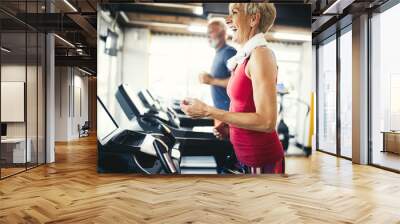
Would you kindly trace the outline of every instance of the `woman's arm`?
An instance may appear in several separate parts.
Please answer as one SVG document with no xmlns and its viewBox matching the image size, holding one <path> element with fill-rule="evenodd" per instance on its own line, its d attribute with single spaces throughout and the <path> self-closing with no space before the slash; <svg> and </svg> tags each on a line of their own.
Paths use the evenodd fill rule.
<svg viewBox="0 0 400 224">
<path fill-rule="evenodd" d="M 252 55 L 248 63 L 248 73 L 251 78 L 253 87 L 253 94 L 256 110 L 254 113 L 247 113 L 229 112 L 205 105 L 205 104 L 197 100 L 191 100 L 189 104 L 182 103 L 182 109 L 187 112 L 190 116 L 197 117 L 207 116 L 235 126 L 241 128 L 264 132 L 271 132 L 275 130 L 277 117 L 276 86 L 276 78 L 277 76 L 276 63 L 270 50 L 266 48 L 256 48 L 252 53 Z"/>
</svg>

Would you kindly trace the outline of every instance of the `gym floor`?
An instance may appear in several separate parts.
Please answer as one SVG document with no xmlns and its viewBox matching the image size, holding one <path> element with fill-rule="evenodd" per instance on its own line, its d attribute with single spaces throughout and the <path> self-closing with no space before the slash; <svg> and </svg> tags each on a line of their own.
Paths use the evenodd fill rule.
<svg viewBox="0 0 400 224">
<path fill-rule="evenodd" d="M 377 150 L 373 152 L 373 160 L 374 164 L 380 165 L 386 167 L 397 170 L 400 170 L 400 155 L 398 154 L 393 153 L 389 152 L 382 152 Z"/>
<path fill-rule="evenodd" d="M 43 166 L 0 181 L 0 223 L 147 223 L 362 223 L 400 223 L 400 195 L 400 179 L 398 174 L 367 166 L 354 165 L 349 161 L 318 152 L 307 158 L 291 157 L 287 158 L 287 175 L 236 176 L 145 176 L 130 174 L 97 174 L 96 169 L 96 138 L 92 136 L 76 141 L 56 145 L 56 163 Z"/>
</svg>

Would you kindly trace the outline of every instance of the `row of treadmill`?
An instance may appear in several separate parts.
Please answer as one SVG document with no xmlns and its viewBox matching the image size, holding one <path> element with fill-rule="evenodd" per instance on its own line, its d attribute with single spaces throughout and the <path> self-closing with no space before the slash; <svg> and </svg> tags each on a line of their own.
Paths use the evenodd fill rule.
<svg viewBox="0 0 400 224">
<path fill-rule="evenodd" d="M 149 90 L 133 91 L 127 84 L 121 84 L 115 95 L 118 106 L 129 121 L 135 124 L 130 126 L 136 128 L 121 128 L 128 125 L 118 124 L 101 98 L 97 96 L 97 111 L 98 167 L 98 172 L 130 172 L 146 174 L 235 174 L 241 172 L 236 166 L 237 161 L 232 146 L 228 140 L 219 140 L 212 134 L 213 119 L 193 119 L 183 114 L 177 103 L 167 107 L 153 96 Z"/>
</svg>

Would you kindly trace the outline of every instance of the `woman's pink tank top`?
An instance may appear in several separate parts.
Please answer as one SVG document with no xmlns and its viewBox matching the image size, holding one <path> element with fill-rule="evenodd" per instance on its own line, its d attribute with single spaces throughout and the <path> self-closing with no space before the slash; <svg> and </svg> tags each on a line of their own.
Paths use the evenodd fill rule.
<svg viewBox="0 0 400 224">
<path fill-rule="evenodd" d="M 284 157 L 283 147 L 282 146 L 276 131 L 271 132 L 269 133 L 249 130 L 240 128 L 230 125 L 230 139 L 235 151 L 238 160 L 246 165 L 258 167 L 277 162 Z M 246 75 L 245 70 L 248 60 L 247 58 L 243 63 L 237 66 L 232 77 L 230 79 L 227 88 L 227 92 L 230 98 L 230 112 L 255 112 L 256 110 L 253 97 L 253 89 L 251 79 Z"/>
</svg>

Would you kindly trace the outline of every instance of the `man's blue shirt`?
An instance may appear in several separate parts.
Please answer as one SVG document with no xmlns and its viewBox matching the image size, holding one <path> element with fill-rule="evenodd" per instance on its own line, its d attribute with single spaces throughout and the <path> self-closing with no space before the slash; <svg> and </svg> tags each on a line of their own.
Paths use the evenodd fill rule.
<svg viewBox="0 0 400 224">
<path fill-rule="evenodd" d="M 212 64 L 211 70 L 211 74 L 214 78 L 223 79 L 230 77 L 230 72 L 226 65 L 227 61 L 236 54 L 236 50 L 232 47 L 226 44 L 217 50 Z M 230 101 L 225 88 L 218 86 L 211 85 L 211 91 L 212 97 L 215 107 L 228 111 L 229 107 Z"/>
</svg>

